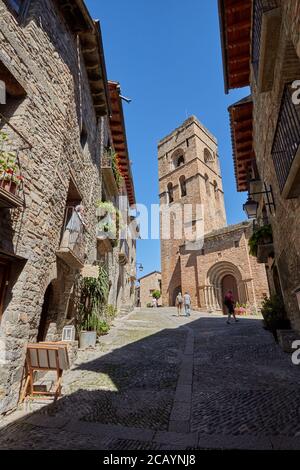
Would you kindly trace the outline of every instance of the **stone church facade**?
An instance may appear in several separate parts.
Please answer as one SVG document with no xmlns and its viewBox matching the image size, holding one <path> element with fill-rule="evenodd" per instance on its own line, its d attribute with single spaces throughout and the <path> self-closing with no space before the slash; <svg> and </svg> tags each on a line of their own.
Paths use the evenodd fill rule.
<svg viewBox="0 0 300 470">
<path fill-rule="evenodd" d="M 164 305 L 174 306 L 177 293 L 188 291 L 191 295 L 194 308 L 211 312 L 220 312 L 224 311 L 223 300 L 226 291 L 233 290 L 236 301 L 241 304 L 246 304 L 249 313 L 257 312 L 265 295 L 269 293 L 265 267 L 257 263 L 256 259 L 249 255 L 248 240 L 252 233 L 252 223 L 246 222 L 235 225 L 227 226 L 222 181 L 218 153 L 217 140 L 198 120 L 194 115 L 173 132 L 158 143 L 158 151 L 161 215 L 162 300 Z M 164 235 L 164 221 L 166 210 L 169 214 L 170 226 L 170 238 Z M 178 236 L 177 229 L 180 218 L 184 229 L 190 228 L 187 237 L 185 229 Z M 186 205 L 191 205 L 191 220 L 184 215 Z M 197 223 L 202 229 L 202 243 L 196 233 Z M 195 209 L 198 204 L 201 211 Z"/>
</svg>

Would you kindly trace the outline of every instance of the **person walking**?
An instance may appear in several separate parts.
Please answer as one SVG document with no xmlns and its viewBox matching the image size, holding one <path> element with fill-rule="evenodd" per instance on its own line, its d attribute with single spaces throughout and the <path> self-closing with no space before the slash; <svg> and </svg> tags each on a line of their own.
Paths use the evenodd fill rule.
<svg viewBox="0 0 300 470">
<path fill-rule="evenodd" d="M 184 297 L 184 304 L 186 318 L 190 316 L 191 302 L 191 298 L 189 293 L 187 292 L 185 292 Z"/>
<path fill-rule="evenodd" d="M 234 309 L 235 303 L 233 295 L 233 293 L 230 289 L 225 296 L 224 303 L 226 306 L 228 310 L 228 313 L 227 324 L 230 324 L 231 315 L 233 315 L 235 322 L 238 322 L 238 320 L 235 315 L 235 311 Z"/>
<path fill-rule="evenodd" d="M 180 316 L 182 312 L 183 302 L 183 297 L 181 292 L 179 292 L 176 298 L 177 314 L 179 316 Z"/>
</svg>

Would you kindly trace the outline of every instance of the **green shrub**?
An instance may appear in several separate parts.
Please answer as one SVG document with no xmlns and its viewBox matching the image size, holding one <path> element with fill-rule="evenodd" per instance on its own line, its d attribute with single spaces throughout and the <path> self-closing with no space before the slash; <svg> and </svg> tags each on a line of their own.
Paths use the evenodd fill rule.
<svg viewBox="0 0 300 470">
<path fill-rule="evenodd" d="M 110 304 L 109 304 L 105 307 L 104 312 L 104 314 L 107 319 L 111 321 L 116 318 L 118 311 L 116 307 Z"/>
<path fill-rule="evenodd" d="M 109 332 L 110 328 L 110 326 L 108 322 L 104 320 L 101 320 L 98 325 L 97 332 L 98 335 L 101 336 L 105 335 Z"/>
<path fill-rule="evenodd" d="M 161 296 L 161 292 L 159 290 L 155 290 L 152 294 L 152 297 L 158 300 L 159 300 Z"/>
<path fill-rule="evenodd" d="M 265 298 L 262 304 L 261 312 L 264 320 L 265 327 L 273 333 L 277 340 L 276 330 L 281 329 L 286 329 L 290 327 L 290 323 L 287 319 L 283 302 L 280 296 L 276 295 L 273 295 L 269 298 Z"/>
</svg>

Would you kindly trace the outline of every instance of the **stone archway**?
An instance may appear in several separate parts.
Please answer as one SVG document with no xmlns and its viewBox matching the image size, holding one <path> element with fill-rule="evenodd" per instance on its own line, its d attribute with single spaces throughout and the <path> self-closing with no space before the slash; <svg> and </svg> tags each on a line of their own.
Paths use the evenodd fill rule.
<svg viewBox="0 0 300 470">
<path fill-rule="evenodd" d="M 215 264 L 208 270 L 206 284 L 204 288 L 204 296 L 206 307 L 209 311 L 224 311 L 224 304 L 223 300 L 224 294 L 224 290 L 232 290 L 235 296 L 236 301 L 243 303 L 247 303 L 247 290 L 243 279 L 242 274 L 237 266 L 230 262 L 224 261 Z"/>
</svg>

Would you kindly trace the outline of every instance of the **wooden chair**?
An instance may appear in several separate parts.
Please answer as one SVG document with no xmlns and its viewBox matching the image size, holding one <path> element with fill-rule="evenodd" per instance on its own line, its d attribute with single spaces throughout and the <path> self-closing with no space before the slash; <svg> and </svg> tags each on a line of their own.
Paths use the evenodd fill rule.
<svg viewBox="0 0 300 470">
<path fill-rule="evenodd" d="M 43 342 L 45 343 L 28 344 L 26 355 L 26 373 L 27 373 L 24 387 L 21 395 L 20 402 L 22 403 L 27 396 L 33 397 L 37 395 L 54 396 L 55 401 L 61 394 L 62 385 L 61 384 L 63 371 L 70 368 L 67 346 L 67 344 L 63 342 Z M 35 373 L 39 371 L 47 372 L 50 371 L 56 371 L 57 377 L 54 390 L 53 392 L 47 391 L 35 391 L 34 389 Z"/>
</svg>

